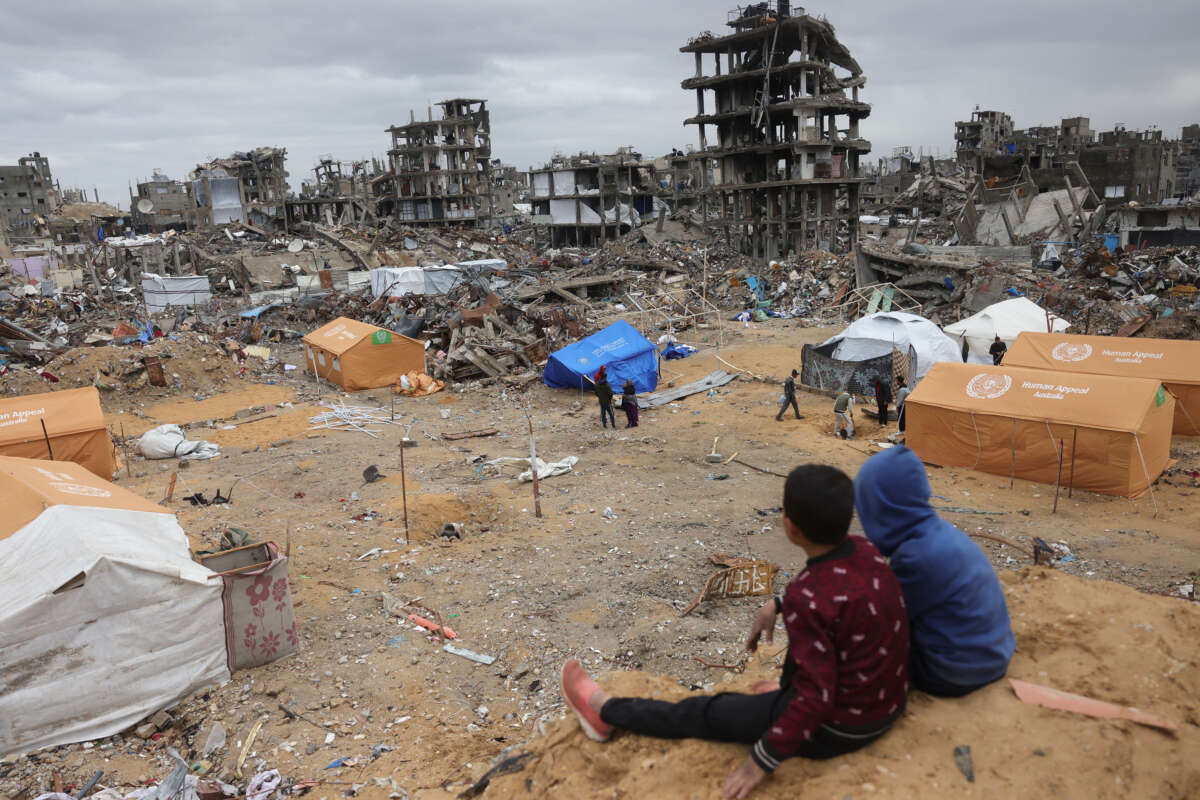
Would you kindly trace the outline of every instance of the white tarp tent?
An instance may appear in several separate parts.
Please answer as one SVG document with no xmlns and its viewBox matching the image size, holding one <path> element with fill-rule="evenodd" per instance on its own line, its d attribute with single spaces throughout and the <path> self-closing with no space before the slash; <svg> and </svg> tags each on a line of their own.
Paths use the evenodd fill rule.
<svg viewBox="0 0 1200 800">
<path fill-rule="evenodd" d="M 150 273 L 142 273 L 142 286 L 145 304 L 148 312 L 155 313 L 162 311 L 169 307 L 193 306 L 197 304 L 210 302 L 212 298 L 209 279 L 206 275 L 174 276 L 166 276 Z"/>
<path fill-rule="evenodd" d="M 830 355 L 834 359 L 844 361 L 860 361 L 888 355 L 895 349 L 905 353 L 910 345 L 916 353 L 917 362 L 912 367 L 912 374 L 919 380 L 936 362 L 945 361 L 961 362 L 961 354 L 955 343 L 932 322 L 918 315 L 894 311 L 876 313 L 856 320 L 841 332 L 822 343 L 822 347 L 831 344 L 838 345 Z"/>
<path fill-rule="evenodd" d="M 961 348 L 965 339 L 969 350 L 967 363 L 988 364 L 994 363 L 988 351 L 997 334 L 1009 346 L 1013 345 L 1018 335 L 1024 331 L 1047 333 L 1063 332 L 1070 327 L 1070 323 L 1046 310 L 1027 298 L 1021 297 L 1006 300 L 990 305 L 978 313 L 945 327 L 944 332 L 957 342 L 961 356 Z"/>
<path fill-rule="evenodd" d="M 0 755 L 109 736 L 205 687 L 221 684 L 229 679 L 220 579 L 190 557 L 188 541 L 174 514 L 71 463 L 0 457 L 0 495 L 5 498 L 5 517 L 0 522 Z"/>
</svg>

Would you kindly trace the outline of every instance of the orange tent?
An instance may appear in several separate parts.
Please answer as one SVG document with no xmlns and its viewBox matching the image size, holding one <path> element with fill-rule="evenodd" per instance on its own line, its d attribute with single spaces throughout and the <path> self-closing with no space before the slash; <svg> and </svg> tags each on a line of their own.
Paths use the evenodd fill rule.
<svg viewBox="0 0 1200 800">
<path fill-rule="evenodd" d="M 111 479 L 116 468 L 114 445 L 106 429 L 97 388 L 87 387 L 0 400 L 0 455 L 27 458 L 76 462 L 106 480 Z"/>
<path fill-rule="evenodd" d="M 1200 341 L 1076 335 L 1022 332 L 1002 360 L 1005 365 L 1038 368 L 1063 373 L 1081 373 L 1146 378 L 1160 381 L 1176 399 L 1173 433 L 1185 435 L 1200 435 Z"/>
<path fill-rule="evenodd" d="M 1025 368 L 943 362 L 935 365 L 906 400 L 906 442 L 924 461 L 947 466 L 959 466 L 1046 483 L 1056 483 L 1062 449 L 1062 485 L 1133 498 L 1144 493 L 1168 464 L 1174 400 L 1156 380 L 1056 373 Z"/>
<path fill-rule="evenodd" d="M 425 373 L 424 343 L 391 331 L 344 317 L 340 317 L 303 337 L 306 369 L 350 391 L 383 387 L 398 383 L 401 375 L 411 372 Z"/>
<path fill-rule="evenodd" d="M 49 462 L 0 456 L 0 493 L 8 502 L 5 515 L 0 521 L 0 540 L 7 538 L 41 515 L 48 508 L 58 505 L 79 506 L 167 514 L 172 512 L 104 479 L 98 477 L 80 465 L 68 462 Z"/>
</svg>

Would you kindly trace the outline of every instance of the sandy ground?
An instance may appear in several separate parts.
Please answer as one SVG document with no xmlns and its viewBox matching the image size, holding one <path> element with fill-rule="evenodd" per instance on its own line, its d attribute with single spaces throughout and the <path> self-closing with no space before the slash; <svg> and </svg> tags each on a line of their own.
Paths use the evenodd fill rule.
<svg viewBox="0 0 1200 800">
<path fill-rule="evenodd" d="M 70 787 L 103 768 L 103 784 L 125 788 L 166 775 L 166 743 L 194 762 L 202 728 L 219 720 L 229 733 L 230 745 L 203 767 L 229 779 L 242 741 L 259 716 L 268 718 L 250 749 L 244 774 L 275 766 L 290 781 L 317 781 L 310 797 L 453 798 L 479 778 L 498 754 L 533 753 L 523 772 L 497 780 L 486 796 L 710 797 L 745 749 L 692 742 L 664 743 L 624 736 L 605 747 L 584 741 L 572 719 L 563 721 L 556 674 L 564 658 L 578 656 L 613 688 L 673 696 L 747 684 L 772 668 L 760 662 L 738 677 L 696 662 L 735 663 L 758 598 L 710 603 L 680 617 L 713 568 L 707 559 L 717 551 L 768 558 L 781 565 L 778 590 L 801 563 L 779 530 L 780 478 L 737 464 L 712 465 L 703 458 L 719 435 L 718 451 L 780 474 L 805 461 L 830 462 L 853 474 L 886 432 L 859 416 L 859 439 L 847 443 L 832 437 L 831 399 L 799 393 L 802 420 L 773 420 L 781 377 L 800 363 L 800 347 L 831 333 L 778 321 L 749 329 L 731 324 L 719 355 L 711 349 L 665 366 L 664 379 L 682 383 L 732 363 L 747 379 L 644 413 L 638 429 L 601 430 L 593 397 L 534 384 L 527 392 L 484 386 L 394 402 L 399 425 L 381 427 L 379 440 L 356 433 L 309 431 L 307 420 L 328 399 L 391 408 L 387 389 L 346 396 L 291 372 L 269 385 L 247 375 L 209 376 L 223 391 L 197 401 L 186 383 L 170 398 L 127 391 L 104 395 L 109 419 L 130 434 L 165 422 L 188 423 L 190 436 L 222 444 L 222 458 L 190 464 L 135 461 L 119 483 L 158 502 L 174 470 L 180 474 L 174 509 L 196 548 L 212 547 L 228 525 L 240 526 L 291 549 L 290 578 L 304 649 L 292 658 L 249 672 L 174 709 L 176 723 L 161 740 L 146 742 L 131 734 L 0 763 L 0 797 L 49 786 L 56 771 Z M 946 505 L 987 513 L 947 513 L 955 524 L 1030 548 L 1033 535 L 1068 545 L 1074 559 L 1051 570 L 1022 571 L 1030 560 L 1010 546 L 979 540 L 1003 575 L 1019 639 L 1013 676 L 1158 712 L 1182 726 L 1176 738 L 1127 723 L 1084 719 L 1021 705 L 1004 684 L 955 703 L 914 694 L 907 717 L 884 741 L 851 758 L 820 764 L 789 763 L 761 796 L 880 797 L 974 796 L 1183 797 L 1200 795 L 1197 695 L 1200 607 L 1181 599 L 1178 588 L 1200 569 L 1195 480 L 1180 473 L 1158 482 L 1158 517 L 1148 496 L 1136 501 L 1077 492 L 1052 515 L 1053 488 L 960 469 L 930 469 L 931 484 Z M 573 472 L 542 482 L 543 519 L 535 519 L 531 486 L 480 470 L 487 458 L 529 456 L 525 401 L 531 410 L 540 457 L 579 456 Z M 418 599 L 459 633 L 462 647 L 498 658 L 486 667 L 442 651 L 440 643 L 383 612 L 383 593 L 400 602 Z M 1176 438 L 1172 451 L 1187 470 L 1200 466 L 1200 440 Z M 971 744 L 977 781 L 968 785 L 953 763 L 953 746 Z M 180 496 L 233 489 L 231 505 L 192 508 Z M 417 446 L 404 450 L 406 503 L 400 487 L 400 440 L 411 421 Z M 445 442 L 440 433 L 498 428 L 494 437 Z M 434 534 L 449 520 L 464 523 L 464 540 L 443 541 Z M 386 479 L 363 486 L 362 470 L 376 464 Z M 288 721 L 279 704 L 288 703 L 306 719 Z M 358 759 L 355 766 L 325 769 L 337 757 Z"/>
</svg>

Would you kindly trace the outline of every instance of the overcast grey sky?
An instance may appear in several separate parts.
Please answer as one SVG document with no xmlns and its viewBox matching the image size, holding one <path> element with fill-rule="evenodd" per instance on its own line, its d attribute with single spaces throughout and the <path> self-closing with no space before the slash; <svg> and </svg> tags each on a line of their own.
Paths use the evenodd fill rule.
<svg viewBox="0 0 1200 800">
<path fill-rule="evenodd" d="M 238 1 L 51 0 L 8 11 L 0 28 L 0 164 L 36 149 L 47 155 L 62 186 L 100 187 L 101 199 L 128 207 L 127 183 L 160 168 L 181 178 L 200 161 L 263 145 L 286 146 L 293 191 L 323 153 L 344 160 L 387 155 L 387 128 L 442 97 L 486 97 L 491 111 L 494 155 L 523 168 L 543 162 L 555 152 L 604 151 L 629 143 L 649 156 L 697 142 L 696 131 L 680 124 L 695 108 L 694 94 L 678 86 L 693 71 L 693 57 L 677 52 L 690 36 L 706 29 L 721 33 L 732 2 L 720 0 L 414 2 L 410 0 Z M 975 105 L 1009 111 L 1018 127 L 1056 123 L 1063 116 L 1090 115 L 1094 129 L 1159 126 L 1173 139 L 1182 125 L 1200 121 L 1200 66 L 1195 43 L 1200 26 L 1200 1 L 1148 0 L 1140 5 L 1103 0 L 1014 0 L 1001 4 L 937 0 L 861 0 L 853 3 L 807 5 L 808 12 L 828 17 L 869 78 L 863 96 L 874 108 L 861 130 L 875 145 L 871 158 L 887 155 L 898 144 L 952 151 L 954 120 L 966 118 Z"/>
</svg>

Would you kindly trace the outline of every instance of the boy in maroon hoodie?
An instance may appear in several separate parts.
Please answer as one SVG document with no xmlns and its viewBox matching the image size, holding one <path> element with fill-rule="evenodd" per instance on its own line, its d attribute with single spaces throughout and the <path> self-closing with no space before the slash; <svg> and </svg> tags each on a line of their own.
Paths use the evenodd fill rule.
<svg viewBox="0 0 1200 800">
<path fill-rule="evenodd" d="M 605 742 L 616 727 L 659 738 L 696 738 L 752 744 L 750 755 L 722 784 L 723 796 L 744 798 L 787 757 L 825 759 L 859 750 L 884 735 L 903 712 L 908 689 L 909 630 L 902 593 L 884 558 L 867 539 L 847 536 L 854 505 L 853 482 L 838 469 L 822 465 L 804 465 L 792 470 L 784 486 L 784 531 L 791 542 L 806 551 L 807 565 L 789 584 L 782 598 L 774 598 L 757 612 L 746 648 L 753 653 L 763 633 L 771 643 L 776 616 L 782 613 L 788 635 L 788 654 L 779 684 L 766 687 L 757 694 L 726 693 L 692 697 L 676 703 L 637 698 L 614 698 L 597 685 L 574 658 L 565 663 L 562 674 L 562 694 L 590 738 Z"/>
</svg>

